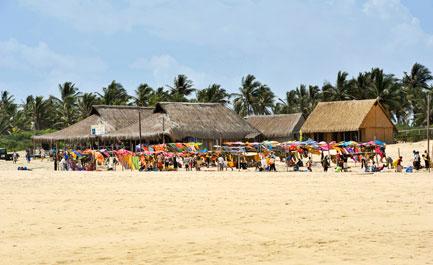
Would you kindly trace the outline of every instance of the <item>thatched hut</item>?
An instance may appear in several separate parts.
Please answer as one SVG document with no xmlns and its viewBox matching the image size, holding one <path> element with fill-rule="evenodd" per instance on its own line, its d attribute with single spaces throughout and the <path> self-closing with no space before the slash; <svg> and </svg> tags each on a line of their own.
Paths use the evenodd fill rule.
<svg viewBox="0 0 433 265">
<path fill-rule="evenodd" d="M 153 112 L 153 108 L 129 106 L 118 106 L 94 105 L 90 116 L 72 125 L 61 130 L 48 134 L 36 136 L 32 136 L 35 142 L 48 143 L 54 143 L 60 141 L 82 143 L 96 140 L 98 136 L 98 133 L 92 133 L 92 126 L 102 130 L 102 134 L 110 133 L 131 125 L 137 122 L 139 118 L 139 112 L 141 112 L 142 117 L 150 116 Z"/>
<path fill-rule="evenodd" d="M 306 120 L 301 129 L 305 139 L 309 137 L 318 141 L 342 141 L 349 140 L 360 141 L 381 140 L 390 143 L 394 141 L 393 134 L 396 129 L 390 118 L 388 113 L 378 101 L 374 99 L 372 100 L 358 100 L 327 102 L 320 102 Z"/>
<path fill-rule="evenodd" d="M 91 116 L 68 127 L 54 133 L 32 137 L 35 142 L 52 143 L 62 141 L 77 143 L 93 142 L 97 140 L 104 143 L 111 143 L 122 141 L 132 144 L 137 143 L 141 139 L 142 143 L 172 142 L 200 141 L 210 148 L 213 144 L 218 144 L 222 141 L 234 141 L 248 139 L 255 139 L 262 134 L 234 112 L 221 104 L 217 103 L 197 103 L 163 102 L 151 108 L 124 106 L 94 106 Z M 94 127 L 103 129 L 101 133 L 91 133 Z M 141 121 L 139 121 L 139 111 L 141 115 Z M 139 125 L 141 123 L 141 135 Z"/>
<path fill-rule="evenodd" d="M 153 114 L 145 117 L 141 120 L 141 139 L 144 141 L 162 141 L 163 135 L 166 141 L 175 142 L 182 142 L 197 141 L 202 142 L 209 147 L 222 141 L 234 141 L 248 139 L 254 139 L 262 134 L 234 112 L 221 104 L 217 103 L 200 103 L 178 102 L 161 102 L 156 105 L 153 111 Z M 117 131 L 106 134 L 103 138 L 107 140 L 138 140 L 140 137 L 139 122 L 136 123 Z"/>
<path fill-rule="evenodd" d="M 255 128 L 259 130 L 263 135 L 266 140 L 280 141 L 281 142 L 291 140 L 299 140 L 299 131 L 305 120 L 304 116 L 300 113 L 294 113 L 292 114 L 264 115 L 248 116 L 246 118 L 247 122 Z"/>
</svg>

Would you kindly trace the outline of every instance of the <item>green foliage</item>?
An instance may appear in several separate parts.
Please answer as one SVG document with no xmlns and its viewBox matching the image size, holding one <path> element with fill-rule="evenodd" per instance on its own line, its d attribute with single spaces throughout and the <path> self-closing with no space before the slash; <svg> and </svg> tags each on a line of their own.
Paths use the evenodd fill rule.
<svg viewBox="0 0 433 265">
<path fill-rule="evenodd" d="M 103 92 L 98 94 L 100 98 L 101 104 L 108 105 L 125 105 L 129 104 L 129 100 L 131 99 L 131 96 L 129 96 L 125 88 L 119 83 L 117 83 L 114 79 L 108 86 L 103 88 Z"/>
<path fill-rule="evenodd" d="M 185 75 L 181 74 L 176 77 L 173 82 L 173 86 L 167 86 L 170 90 L 170 97 L 171 101 L 180 102 L 184 102 L 188 101 L 187 96 L 191 95 L 195 90 L 193 86 L 193 82 Z"/>
<path fill-rule="evenodd" d="M 220 86 L 222 85 L 217 84 L 213 84 L 204 89 L 200 90 L 197 91 L 197 100 L 198 102 L 221 103 L 225 105 L 229 102 L 229 95 L 225 89 Z"/>
<path fill-rule="evenodd" d="M 233 103 L 234 109 L 237 113 L 243 117 L 249 115 L 253 115 L 271 114 L 273 108 L 275 95 L 268 86 L 258 81 L 254 75 L 248 75 L 243 77 L 241 86 L 239 89 L 239 93 L 235 93 L 232 95 L 234 98 Z"/>
<path fill-rule="evenodd" d="M 433 96 L 432 75 L 429 69 L 419 63 L 415 63 L 408 72 L 404 72 L 401 79 L 378 68 L 373 68 L 369 71 L 363 72 L 351 78 L 347 72 L 339 71 L 334 82 L 324 82 L 322 86 L 301 84 L 297 87 L 286 92 L 284 99 L 276 98 L 271 88 L 257 80 L 255 76 L 250 74 L 243 77 L 237 93 L 231 94 L 219 85 L 214 83 L 203 89 L 196 89 L 193 82 L 185 75 L 180 74 L 175 77 L 171 86 L 161 87 L 154 89 L 145 83 L 140 84 L 135 91 L 134 96 L 130 96 L 125 88 L 120 83 L 113 81 L 107 86 L 103 88 L 101 93 L 81 93 L 77 87 L 71 82 L 65 82 L 58 85 L 58 96 L 51 95 L 47 98 L 40 96 L 29 95 L 22 104 L 17 104 L 13 96 L 7 91 L 0 91 L 0 142 L 9 147 L 21 147 L 30 143 L 30 135 L 37 133 L 46 132 L 51 129 L 61 129 L 89 116 L 95 104 L 117 105 L 153 106 L 159 102 L 165 101 L 194 102 L 210 102 L 221 103 L 233 108 L 240 116 L 277 114 L 282 113 L 294 113 L 301 112 L 307 117 L 320 101 L 356 100 L 367 99 L 378 99 L 388 112 L 390 116 L 399 127 L 410 128 L 420 128 L 427 124 L 427 95 Z M 407 131 L 404 139 L 417 139 L 422 137 L 420 130 Z M 433 124 L 433 111 L 430 107 L 430 124 Z M 195 91 L 195 98 L 191 98 Z"/>
<path fill-rule="evenodd" d="M 20 151 L 24 150 L 30 146 L 32 146 L 32 142 L 31 137 L 34 135 L 40 135 L 50 133 L 54 131 L 56 131 L 52 129 L 45 129 L 47 130 L 33 131 L 24 131 L 13 133 L 9 135 L 4 135 L 0 136 L 0 148 L 7 148 L 8 152 L 16 151 Z"/>
</svg>

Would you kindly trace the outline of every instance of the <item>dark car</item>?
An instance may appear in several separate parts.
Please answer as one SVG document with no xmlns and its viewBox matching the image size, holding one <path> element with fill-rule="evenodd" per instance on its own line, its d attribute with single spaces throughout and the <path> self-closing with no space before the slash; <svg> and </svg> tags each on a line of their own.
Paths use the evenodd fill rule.
<svg viewBox="0 0 433 265">
<path fill-rule="evenodd" d="M 9 161 L 12 160 L 12 154 L 8 154 L 6 148 L 0 148 L 0 160 L 5 160 Z"/>
</svg>

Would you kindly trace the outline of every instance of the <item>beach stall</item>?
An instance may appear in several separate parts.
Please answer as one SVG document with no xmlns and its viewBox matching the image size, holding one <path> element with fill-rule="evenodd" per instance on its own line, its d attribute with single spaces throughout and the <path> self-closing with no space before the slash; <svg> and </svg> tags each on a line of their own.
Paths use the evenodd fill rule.
<svg viewBox="0 0 433 265">
<path fill-rule="evenodd" d="M 262 115 L 247 116 L 246 119 L 249 124 L 258 130 L 263 134 L 264 139 L 282 142 L 292 140 L 300 140 L 300 129 L 303 124 L 305 120 L 304 116 L 300 113 L 295 113 L 291 114 Z"/>
<path fill-rule="evenodd" d="M 375 99 L 371 100 L 356 100 L 329 102 L 320 102 L 309 116 L 301 128 L 304 138 L 310 138 L 318 141 L 335 142 L 352 140 L 360 142 L 366 142 L 374 140 L 380 140 L 389 143 L 395 142 L 393 136 L 396 131 L 396 127 L 392 122 L 388 111 Z"/>
</svg>

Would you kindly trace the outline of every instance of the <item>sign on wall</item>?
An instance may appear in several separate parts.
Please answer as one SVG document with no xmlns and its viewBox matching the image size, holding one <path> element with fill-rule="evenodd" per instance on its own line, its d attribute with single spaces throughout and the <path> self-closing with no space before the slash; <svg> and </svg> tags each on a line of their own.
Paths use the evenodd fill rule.
<svg viewBox="0 0 433 265">
<path fill-rule="evenodd" d="M 91 135 L 99 136 L 100 135 L 104 135 L 106 133 L 105 126 L 106 125 L 99 124 L 97 125 L 91 125 Z"/>
</svg>

